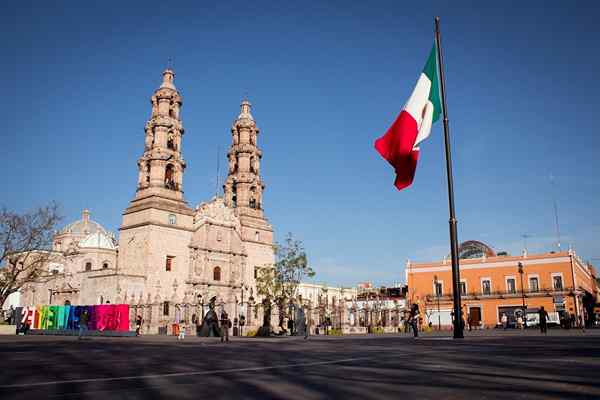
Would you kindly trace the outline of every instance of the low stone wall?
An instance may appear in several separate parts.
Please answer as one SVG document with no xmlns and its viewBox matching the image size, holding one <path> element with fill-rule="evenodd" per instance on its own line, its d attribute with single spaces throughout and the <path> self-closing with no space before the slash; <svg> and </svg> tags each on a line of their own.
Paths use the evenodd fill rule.
<svg viewBox="0 0 600 400">
<path fill-rule="evenodd" d="M 15 335 L 16 333 L 16 325 L 0 325 L 0 335 Z"/>
</svg>

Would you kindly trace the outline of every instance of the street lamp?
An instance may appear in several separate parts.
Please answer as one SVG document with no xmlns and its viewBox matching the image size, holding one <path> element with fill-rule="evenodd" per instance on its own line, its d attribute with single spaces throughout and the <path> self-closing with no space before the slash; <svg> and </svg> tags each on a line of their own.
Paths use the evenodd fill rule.
<svg viewBox="0 0 600 400">
<path fill-rule="evenodd" d="M 440 304 L 440 294 L 438 290 L 438 283 L 439 283 L 437 275 L 434 275 L 434 281 L 435 291 L 437 302 L 438 323 L 438 331 L 441 331 L 441 323 Z"/>
<path fill-rule="evenodd" d="M 244 308 L 244 292 L 245 288 L 247 291 L 248 287 L 245 285 L 241 285 L 241 295 L 240 312 L 238 316 L 239 326 L 239 332 L 240 336 L 243 336 L 243 327 L 245 324 L 246 316 L 245 318 L 246 311 Z"/>
<path fill-rule="evenodd" d="M 521 288 L 522 296 L 523 317 L 524 328 L 525 327 L 527 326 L 527 317 L 526 312 L 525 295 L 523 281 L 523 273 L 524 275 L 523 264 L 520 262 L 518 262 L 518 272 L 520 275 Z"/>
<path fill-rule="evenodd" d="M 250 326 L 252 315 L 252 308 L 254 304 L 254 298 L 251 294 L 248 300 L 248 323 Z"/>
<path fill-rule="evenodd" d="M 204 307 L 203 298 L 202 294 L 198 294 L 198 300 L 201 304 L 201 320 L 203 323 L 204 317 Z"/>
</svg>

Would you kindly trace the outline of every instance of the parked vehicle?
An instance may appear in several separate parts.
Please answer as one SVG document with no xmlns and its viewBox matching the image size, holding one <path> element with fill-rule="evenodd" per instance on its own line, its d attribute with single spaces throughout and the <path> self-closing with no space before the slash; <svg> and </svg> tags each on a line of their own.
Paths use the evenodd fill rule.
<svg viewBox="0 0 600 400">
<path fill-rule="evenodd" d="M 539 317 L 538 310 L 528 309 L 526 315 L 527 327 L 539 327 Z M 560 318 L 558 312 L 554 311 L 555 312 L 548 312 L 547 324 L 549 326 L 547 327 L 560 326 Z"/>
</svg>

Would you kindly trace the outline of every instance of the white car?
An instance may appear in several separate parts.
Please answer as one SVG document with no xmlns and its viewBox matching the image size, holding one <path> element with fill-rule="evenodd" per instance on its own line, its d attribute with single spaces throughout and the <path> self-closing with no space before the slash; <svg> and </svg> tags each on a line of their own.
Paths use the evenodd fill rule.
<svg viewBox="0 0 600 400">
<path fill-rule="evenodd" d="M 526 320 L 528 327 L 535 327 L 539 326 L 539 316 L 538 312 L 528 312 Z M 548 312 L 547 325 L 550 326 L 560 326 L 560 320 L 558 312 Z"/>
</svg>

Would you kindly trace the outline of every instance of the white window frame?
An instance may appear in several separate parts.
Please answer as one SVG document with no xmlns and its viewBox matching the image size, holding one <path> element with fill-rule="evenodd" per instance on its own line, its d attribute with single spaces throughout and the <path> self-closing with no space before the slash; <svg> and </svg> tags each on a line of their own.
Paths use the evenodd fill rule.
<svg viewBox="0 0 600 400">
<path fill-rule="evenodd" d="M 444 285 L 443 280 L 439 280 L 438 278 L 437 283 L 441 285 L 441 292 L 439 296 L 442 297 L 444 292 Z M 436 281 L 434 280 L 432 283 L 433 291 L 434 292 L 432 292 L 435 297 L 437 297 L 436 285 Z"/>
<path fill-rule="evenodd" d="M 557 290 L 554 286 L 554 277 L 559 276 L 561 279 L 562 288 L 559 290 L 565 290 L 565 284 L 564 277 L 562 272 L 553 272 L 555 273 L 551 273 L 551 282 L 552 290 Z"/>
<path fill-rule="evenodd" d="M 531 278 L 536 278 L 537 280 L 537 289 L 538 293 L 541 289 L 540 284 L 540 279 L 539 274 L 528 274 L 527 277 L 528 290 L 531 292 L 532 289 L 531 284 Z"/>
<path fill-rule="evenodd" d="M 168 224 L 171 225 L 176 225 L 177 221 L 177 217 L 176 214 L 171 213 L 169 214 L 168 215 Z"/>
<path fill-rule="evenodd" d="M 516 276 L 512 275 L 508 276 L 505 276 L 505 284 L 506 292 L 509 293 L 517 293 L 517 281 Z M 508 280 L 511 279 L 514 281 L 514 292 L 509 292 Z"/>
<path fill-rule="evenodd" d="M 482 295 L 491 295 L 492 291 L 492 281 L 491 277 L 484 277 L 480 278 L 480 287 Z M 489 283 L 490 293 L 488 294 L 485 293 L 483 283 L 485 281 L 489 281 Z"/>
<path fill-rule="evenodd" d="M 466 296 L 468 293 L 468 287 L 467 280 L 465 279 L 461 279 L 459 285 L 459 292 L 460 290 L 460 283 L 464 283 L 465 289 L 464 294 L 460 294 Z"/>
</svg>

